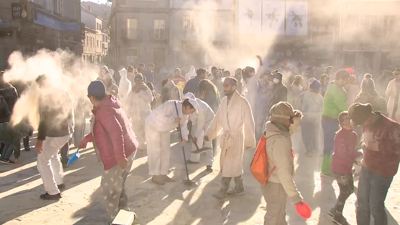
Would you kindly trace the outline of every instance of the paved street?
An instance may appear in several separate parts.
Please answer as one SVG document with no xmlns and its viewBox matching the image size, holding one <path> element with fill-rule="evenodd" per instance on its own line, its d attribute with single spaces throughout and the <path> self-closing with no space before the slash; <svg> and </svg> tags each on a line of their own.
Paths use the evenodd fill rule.
<svg viewBox="0 0 400 225">
<path fill-rule="evenodd" d="M 218 191 L 220 178 L 216 169 L 212 174 L 205 174 L 203 165 L 189 165 L 190 177 L 199 184 L 195 187 L 188 188 L 180 182 L 169 184 L 162 186 L 157 186 L 152 183 L 148 174 L 148 170 L 146 153 L 142 151 L 137 154 L 133 169 L 127 181 L 127 186 L 131 209 L 137 213 L 140 224 L 159 225 L 178 225 L 201 224 L 213 225 L 226 224 L 245 224 L 249 225 L 262 224 L 265 211 L 265 204 L 258 184 L 249 172 L 248 166 L 251 160 L 253 151 L 247 151 L 245 158 L 246 170 L 244 177 L 246 192 L 245 196 L 233 198 L 225 202 L 218 201 L 212 197 L 213 192 Z M 9 225 L 18 224 L 104 224 L 105 209 L 102 203 L 102 197 L 99 189 L 102 166 L 98 163 L 93 147 L 81 151 L 82 155 L 81 159 L 66 170 L 65 182 L 67 190 L 62 193 L 63 198 L 59 202 L 45 201 L 39 199 L 39 195 L 44 193 L 41 179 L 36 167 L 36 154 L 33 150 L 29 152 L 22 152 L 21 160 L 23 165 L 19 167 L 12 165 L 0 165 L 0 223 Z M 321 161 L 320 157 L 308 158 L 304 156 L 303 144 L 299 141 L 300 134 L 298 132 L 293 139 L 293 147 L 296 152 L 296 181 L 305 200 L 313 210 L 313 217 L 306 221 L 297 215 L 292 204 L 287 204 L 288 220 L 290 225 L 332 224 L 326 212 L 334 205 L 338 191 L 338 186 L 332 179 L 326 178 L 321 179 L 319 170 Z M 390 225 L 398 224 L 400 220 L 400 178 L 397 174 L 389 192 L 386 203 L 389 214 Z M 175 145 L 172 150 L 171 163 L 173 177 L 177 180 L 181 181 L 185 176 L 181 146 Z M 344 216 L 348 218 L 350 224 L 355 224 L 355 195 L 352 195 L 346 204 Z M 214 168 L 218 168 L 219 156 L 215 160 Z M 172 142 L 176 142 L 178 136 L 172 135 Z M 188 144 L 186 151 L 191 150 Z M 76 150 L 71 149 L 71 153 Z"/>
</svg>

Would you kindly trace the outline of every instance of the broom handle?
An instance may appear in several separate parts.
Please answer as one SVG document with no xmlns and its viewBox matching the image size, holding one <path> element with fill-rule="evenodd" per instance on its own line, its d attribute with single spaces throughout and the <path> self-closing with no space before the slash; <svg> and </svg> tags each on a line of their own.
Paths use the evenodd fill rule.
<svg viewBox="0 0 400 225">
<path fill-rule="evenodd" d="M 185 153 L 184 146 L 182 146 L 182 150 L 184 158 L 184 162 L 187 176 L 187 180 L 190 180 L 189 177 L 187 165 L 186 161 L 186 157 Z M 181 141 L 183 141 L 183 137 L 182 136 L 180 122 L 178 125 L 180 137 L 181 139 Z M 174 101 L 176 111 L 178 118 L 179 116 L 177 106 L 176 101 Z"/>
</svg>

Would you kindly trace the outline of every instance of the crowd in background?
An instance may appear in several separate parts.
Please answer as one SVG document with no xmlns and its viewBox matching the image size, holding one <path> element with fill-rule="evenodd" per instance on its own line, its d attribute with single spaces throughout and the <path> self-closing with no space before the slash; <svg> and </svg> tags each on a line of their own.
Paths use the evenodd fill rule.
<svg viewBox="0 0 400 225">
<path fill-rule="evenodd" d="M 335 207 L 330 213 L 337 224 L 348 224 L 342 214 L 344 203 L 354 189 L 352 169 L 355 160 L 363 155 L 357 149 L 364 149 L 364 159 L 360 173 L 357 214 L 358 225 L 369 224 L 369 212 L 382 224 L 387 224 L 383 204 L 392 180 L 397 171 L 400 157 L 395 144 L 400 143 L 400 130 L 397 122 L 400 118 L 399 102 L 400 90 L 400 69 L 373 74 L 364 74 L 351 68 L 338 69 L 328 66 L 323 71 L 298 64 L 291 68 L 283 63 L 270 64 L 260 59 L 260 68 L 246 67 L 230 71 L 213 66 L 209 71 L 203 68 L 188 67 L 188 71 L 177 67 L 171 74 L 163 68 L 157 74 L 154 63 L 147 66 L 142 63 L 137 67 L 131 65 L 117 72 L 104 66 L 100 70 L 97 80 L 92 82 L 88 89 L 88 97 L 94 107 L 92 113 L 82 110 L 79 105 L 88 103 L 83 94 L 81 103 L 74 103 L 65 92 L 65 104 L 71 105 L 68 116 L 61 123 L 57 122 L 57 110 L 44 108 L 40 110 L 41 120 L 38 129 L 38 142 L 35 147 L 38 154 L 38 169 L 42 177 L 46 192 L 41 198 L 46 200 L 59 199 L 62 186 L 62 166 L 67 167 L 69 143 L 74 142 L 75 147 L 86 147 L 87 142 L 95 142 L 96 150 L 105 167 L 102 183 L 105 198 L 111 206 L 106 210 L 115 210 L 114 192 L 124 204 L 120 208 L 126 207 L 126 197 L 123 189 L 116 191 L 106 186 L 114 180 L 108 173 L 118 174 L 125 180 L 132 164 L 136 149 L 143 150 L 150 147 L 147 126 L 151 118 L 167 113 L 178 114 L 173 105 L 179 103 L 184 115 L 189 115 L 189 120 L 196 120 L 189 114 L 200 113 L 200 105 L 211 112 L 207 124 L 217 129 L 213 118 L 221 118 L 221 114 L 226 113 L 231 98 L 244 107 L 249 106 L 252 119 L 247 114 L 242 117 L 245 126 L 253 120 L 255 140 L 282 134 L 284 139 L 274 138 L 276 146 L 267 144 L 266 151 L 270 154 L 277 154 L 271 161 L 278 168 L 271 177 L 271 183 L 277 184 L 262 190 L 267 203 L 276 202 L 284 206 L 288 196 L 295 204 L 301 204 L 302 198 L 293 181 L 293 160 L 291 149 L 290 136 L 295 132 L 291 128 L 300 124 L 306 157 L 314 157 L 320 152 L 318 142 L 319 133 L 323 134 L 323 160 L 321 175 L 337 178 L 341 193 Z M 6 83 L 1 75 L 0 84 L 0 121 L 1 163 L 19 163 L 21 139 L 26 151 L 30 151 L 29 138 L 34 133 L 27 120 L 22 127 L 12 128 L 8 125 L 16 101 L 30 87 L 22 82 Z M 269 224 L 285 224 L 284 208 L 268 206 L 266 218 Z M 152 174 L 154 183 L 162 185 L 172 180 L 164 174 Z M 91 132 L 84 138 L 86 119 L 92 114 Z M 215 150 L 219 139 L 210 134 L 210 146 Z M 40 76 L 35 82 L 40 86 L 46 86 L 46 76 Z M 181 121 L 170 120 L 172 129 L 177 124 L 187 129 Z M 234 175 L 236 185 L 243 185 L 241 176 Z M 112 153 L 112 148 L 125 149 L 121 154 Z M 240 188 L 230 195 L 242 194 L 245 190 Z M 222 198 L 230 194 L 226 190 L 216 198 Z M 282 149 L 284 156 L 274 152 L 274 148 Z M 188 162 L 197 163 L 200 158 L 192 157 Z M 382 186 L 374 187 L 374 181 L 383 182 Z M 94 139 L 91 134 L 99 135 L 105 139 Z M 62 164 L 58 165 L 60 148 Z M 212 171 L 212 160 L 206 168 Z M 124 182 L 117 182 L 116 186 L 123 187 Z M 204 127 L 202 135 L 206 135 L 208 128 Z M 270 196 L 281 191 L 286 194 Z M 352 125 L 364 126 L 363 130 Z M 169 136 L 160 139 L 169 141 Z M 13 152 L 15 160 L 10 160 Z M 172 112 L 162 112 L 168 109 Z"/>
</svg>

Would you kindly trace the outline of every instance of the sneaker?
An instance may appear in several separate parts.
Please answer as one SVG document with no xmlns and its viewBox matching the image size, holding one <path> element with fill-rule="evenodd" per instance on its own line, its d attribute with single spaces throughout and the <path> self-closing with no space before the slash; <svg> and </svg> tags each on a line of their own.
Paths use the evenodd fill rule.
<svg viewBox="0 0 400 225">
<path fill-rule="evenodd" d="M 212 173 L 213 171 L 212 166 L 207 166 L 206 170 L 205 171 L 209 173 Z"/>
<path fill-rule="evenodd" d="M 0 163 L 10 165 L 13 163 L 9 162 L 9 160 L 5 159 L 0 159 Z"/>
<path fill-rule="evenodd" d="M 25 151 L 30 151 L 31 150 L 30 147 L 25 147 Z"/>
<path fill-rule="evenodd" d="M 61 197 L 60 193 L 59 193 L 55 195 L 51 195 L 47 193 L 40 195 L 40 198 L 44 200 L 57 200 L 61 199 Z"/>
<path fill-rule="evenodd" d="M 226 195 L 225 192 L 219 191 L 217 193 L 213 194 L 213 197 L 217 198 L 219 200 L 225 200 L 226 199 Z"/>
<path fill-rule="evenodd" d="M 333 222 L 339 225 L 350 225 L 347 221 L 345 217 L 342 214 L 338 213 L 333 217 Z"/>
<path fill-rule="evenodd" d="M 175 182 L 175 180 L 171 178 L 166 175 L 162 175 L 162 178 L 164 182 Z"/>
<path fill-rule="evenodd" d="M 190 160 L 188 160 L 187 159 L 186 164 L 199 164 L 199 162 L 195 162 Z"/>
<path fill-rule="evenodd" d="M 162 176 L 153 176 L 152 178 L 152 182 L 158 185 L 165 185 L 165 183 Z"/>
<path fill-rule="evenodd" d="M 230 189 L 227 193 L 228 196 L 241 196 L 245 195 L 244 189 L 240 190 L 235 189 L 237 188 L 234 188 Z"/>
</svg>

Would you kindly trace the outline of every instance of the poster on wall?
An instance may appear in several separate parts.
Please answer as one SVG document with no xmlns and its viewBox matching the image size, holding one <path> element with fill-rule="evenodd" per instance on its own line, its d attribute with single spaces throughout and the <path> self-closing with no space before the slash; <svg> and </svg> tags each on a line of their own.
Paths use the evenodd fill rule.
<svg viewBox="0 0 400 225">
<path fill-rule="evenodd" d="M 308 27 L 308 2 L 301 2 L 287 1 L 286 4 L 286 35 L 307 35 Z"/>
<path fill-rule="evenodd" d="M 283 35 L 285 34 L 285 2 L 281 1 L 277 2 L 278 1 L 265 1 L 263 2 L 262 21 L 262 33 L 266 34 Z"/>
<path fill-rule="evenodd" d="M 257 34 L 261 32 L 261 1 L 263 0 L 240 0 L 239 5 L 239 18 L 238 16 L 239 24 L 239 32 L 245 34 Z"/>
</svg>

